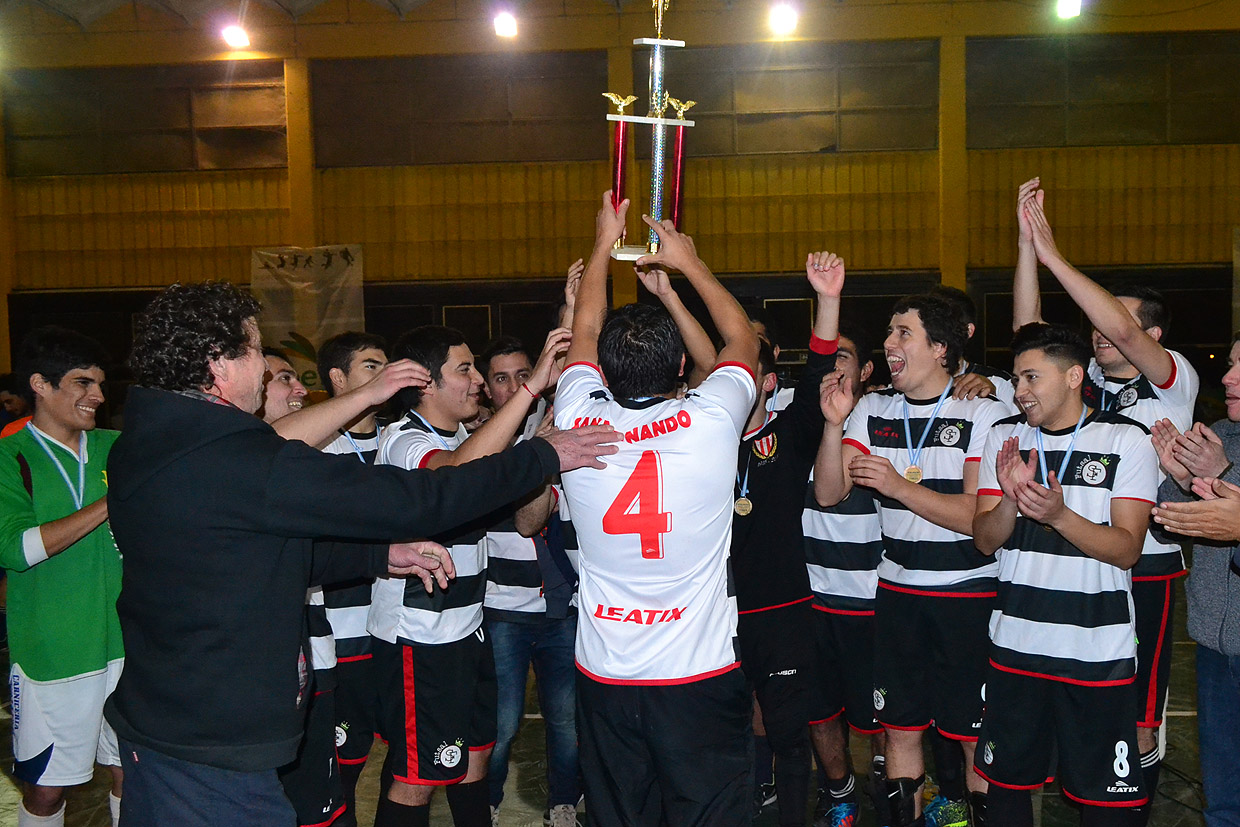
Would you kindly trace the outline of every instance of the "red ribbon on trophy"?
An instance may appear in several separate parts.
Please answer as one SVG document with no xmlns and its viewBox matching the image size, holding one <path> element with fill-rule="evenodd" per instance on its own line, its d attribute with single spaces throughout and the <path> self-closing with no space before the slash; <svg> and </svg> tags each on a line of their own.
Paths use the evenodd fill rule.
<svg viewBox="0 0 1240 827">
<path fill-rule="evenodd" d="M 675 135 L 673 145 L 672 174 L 671 191 L 669 201 L 671 212 L 671 219 L 677 230 L 681 230 L 681 221 L 683 201 L 684 155 L 685 134 L 686 128 L 684 124 L 678 124 L 675 129 Z M 677 112 L 677 121 L 685 121 L 685 113 L 697 103 L 691 100 L 683 102 L 669 96 L 668 103 Z"/>
</svg>

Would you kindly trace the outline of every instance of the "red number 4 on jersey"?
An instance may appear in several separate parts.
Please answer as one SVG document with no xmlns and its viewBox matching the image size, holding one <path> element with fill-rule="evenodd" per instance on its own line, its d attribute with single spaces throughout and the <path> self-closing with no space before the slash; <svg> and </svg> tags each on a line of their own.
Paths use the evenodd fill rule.
<svg viewBox="0 0 1240 827">
<path fill-rule="evenodd" d="M 602 528 L 605 533 L 613 535 L 637 534 L 640 540 L 642 557 L 648 559 L 661 559 L 664 555 L 662 535 L 671 531 L 671 513 L 661 511 L 661 495 L 662 479 L 659 452 L 647 450 L 643 452 L 634 470 L 602 518 Z"/>
</svg>

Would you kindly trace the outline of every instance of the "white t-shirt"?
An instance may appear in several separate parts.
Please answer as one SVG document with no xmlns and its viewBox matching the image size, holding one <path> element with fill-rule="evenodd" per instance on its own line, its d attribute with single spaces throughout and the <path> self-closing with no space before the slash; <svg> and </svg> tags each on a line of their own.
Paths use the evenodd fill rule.
<svg viewBox="0 0 1240 827">
<path fill-rule="evenodd" d="M 736 667 L 736 601 L 728 585 L 735 467 L 740 435 L 757 395 L 753 372 L 740 364 L 720 364 L 702 384 L 679 399 L 654 398 L 642 401 L 616 401 L 605 386 L 599 367 L 585 363 L 570 364 L 559 380 L 556 399 L 556 426 L 563 429 L 607 422 L 626 435 L 618 453 L 604 458 L 607 469 L 582 468 L 563 474 L 563 486 L 580 547 L 579 619 L 577 645 L 577 665 L 588 676 L 606 683 L 671 684 L 702 680 Z"/>
<path fill-rule="evenodd" d="M 1135 676 L 1136 646 L 1130 572 L 1088 556 L 1056 533 L 1020 514 L 1014 531 L 999 551 L 999 599 L 990 619 L 991 657 L 997 668 L 1075 683 L 1100 685 L 1128 682 Z M 1072 443 L 1073 428 L 1041 433 L 1047 470 L 1057 473 L 1070 446 L 1072 451 L 1061 479 L 1065 506 L 1094 524 L 1110 524 L 1112 499 L 1134 499 L 1153 506 L 1158 486 L 1158 461 L 1147 431 L 1131 420 L 1115 414 L 1096 411 L 1089 416 Z M 1028 459 L 1030 449 L 1038 449 L 1037 430 L 1019 417 L 1008 418 L 995 426 L 987 441 L 979 476 L 979 495 L 1003 496 L 996 476 L 995 459 L 1005 439 L 1017 436 L 1022 457 Z"/>
<path fill-rule="evenodd" d="M 1183 355 L 1175 351 L 1167 350 L 1172 359 L 1172 374 L 1163 386 L 1156 385 L 1141 374 L 1130 380 L 1108 379 L 1095 360 L 1091 360 L 1088 371 L 1090 380 L 1102 391 L 1098 400 L 1087 400 L 1092 406 L 1128 417 L 1148 429 L 1161 419 L 1169 419 L 1182 434 L 1192 427 L 1195 402 L 1198 394 L 1200 382 L 1197 372 Z M 1152 531 L 1147 533 L 1141 558 L 1131 572 L 1135 580 L 1157 580 L 1177 577 L 1185 573 L 1180 544 L 1161 542 Z M 1166 475 L 1159 468 L 1159 483 Z"/>
</svg>

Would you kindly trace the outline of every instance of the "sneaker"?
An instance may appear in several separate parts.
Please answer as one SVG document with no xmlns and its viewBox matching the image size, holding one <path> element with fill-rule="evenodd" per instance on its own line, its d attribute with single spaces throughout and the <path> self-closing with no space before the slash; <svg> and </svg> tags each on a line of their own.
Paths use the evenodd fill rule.
<svg viewBox="0 0 1240 827">
<path fill-rule="evenodd" d="M 958 801 L 951 801 L 941 795 L 937 795 L 924 810 L 926 827 L 968 827 L 969 821 L 969 812 L 967 802 L 962 800 Z"/>
<path fill-rule="evenodd" d="M 756 818 L 765 807 L 778 801 L 774 783 L 757 785 L 754 795 L 753 804 L 753 816 Z"/>
<path fill-rule="evenodd" d="M 545 811 L 543 822 L 546 827 L 580 827 L 577 817 L 576 806 L 569 804 L 560 804 Z"/>
<path fill-rule="evenodd" d="M 829 807 L 820 818 L 816 817 L 813 827 L 856 827 L 858 816 L 858 804 L 849 802 L 839 802 Z"/>
<path fill-rule="evenodd" d="M 491 827 L 499 827 L 500 824 L 499 819 L 499 812 L 498 808 L 494 806 L 490 806 Z"/>
</svg>

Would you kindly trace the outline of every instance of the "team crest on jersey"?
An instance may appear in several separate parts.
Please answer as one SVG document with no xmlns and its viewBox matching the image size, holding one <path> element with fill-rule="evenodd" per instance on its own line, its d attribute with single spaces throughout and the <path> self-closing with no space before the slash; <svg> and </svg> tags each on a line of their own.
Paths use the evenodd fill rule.
<svg viewBox="0 0 1240 827">
<path fill-rule="evenodd" d="M 982 759 L 984 763 L 988 765 L 993 763 L 994 756 L 993 753 L 994 742 L 987 742 L 984 747 Z"/>
<path fill-rule="evenodd" d="M 1118 403 L 1119 407 L 1124 408 L 1129 407 L 1135 404 L 1138 398 L 1138 390 L 1134 387 L 1125 387 L 1118 396 Z"/>
<path fill-rule="evenodd" d="M 755 456 L 761 460 L 768 460 L 774 457 L 777 450 L 777 436 L 773 433 L 754 442 L 752 450 Z"/>
<path fill-rule="evenodd" d="M 875 688 L 873 692 L 873 703 L 875 710 L 881 711 L 885 706 L 885 698 L 886 690 L 882 688 Z"/>
<path fill-rule="evenodd" d="M 936 435 L 936 442 L 941 445 L 947 447 L 952 447 L 958 444 L 962 437 L 964 429 L 964 422 L 958 422 L 956 423 L 945 423 L 940 426 Z"/>
<path fill-rule="evenodd" d="M 459 764 L 463 756 L 463 739 L 458 739 L 452 744 L 444 742 L 435 750 L 434 763 L 447 768 L 453 768 Z"/>
<path fill-rule="evenodd" d="M 1109 458 L 1104 456 L 1098 459 L 1090 459 L 1081 466 L 1079 470 L 1079 478 L 1089 485 L 1094 486 L 1099 486 L 1105 482 L 1108 474 Z"/>
</svg>

